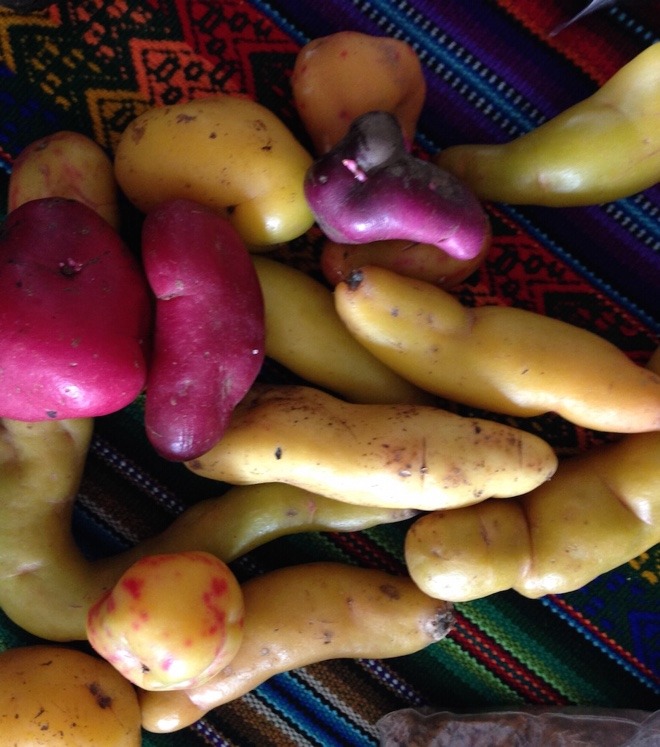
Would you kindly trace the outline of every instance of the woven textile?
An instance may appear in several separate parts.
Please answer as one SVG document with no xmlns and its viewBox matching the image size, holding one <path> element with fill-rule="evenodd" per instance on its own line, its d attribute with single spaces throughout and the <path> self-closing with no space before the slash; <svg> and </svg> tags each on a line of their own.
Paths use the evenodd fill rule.
<svg viewBox="0 0 660 747">
<path fill-rule="evenodd" d="M 553 36 L 550 31 L 586 4 L 567 0 L 297 0 L 107 0 L 63 0 L 27 17 L 0 8 L 0 202 L 6 204 L 6 184 L 13 160 L 33 139 L 66 128 L 91 135 L 111 154 L 125 125 L 148 107 L 222 92 L 247 94 L 274 110 L 304 143 L 308 141 L 291 102 L 290 75 L 297 51 L 310 39 L 344 29 L 401 37 L 412 44 L 422 60 L 428 84 L 427 102 L 420 123 L 417 147 L 427 153 L 461 142 L 502 142 L 528 131 L 593 92 L 624 64 L 660 37 L 660 2 L 632 2 L 599 10 Z M 457 626 L 448 638 L 415 655 L 395 659 L 322 662 L 273 678 L 248 695 L 213 711 L 194 726 L 171 735 L 144 734 L 144 745 L 377 745 L 376 720 L 389 711 L 410 705 L 469 710 L 522 705 L 584 705 L 655 710 L 660 704 L 660 546 L 574 592 L 533 601 L 509 591 L 457 606 Z M 455 291 L 465 305 L 501 304 L 520 306 L 594 330 L 643 365 L 660 342 L 660 186 L 629 198 L 593 207 L 562 209 L 487 204 L 495 236 L 487 262 Z M 88 555 L 110 554 L 158 531 L 194 502 L 217 494 L 220 488 L 156 457 L 144 436 L 140 402 L 98 421 L 72 528 L 81 547 Z M 278 539 L 233 563 L 240 579 L 283 565 L 325 558 L 403 573 L 403 523 L 352 534 L 307 534 Z M 555 416 L 515 424 L 541 430 L 562 457 L 584 451 L 610 437 L 572 426 Z M 318 276 L 316 233 L 311 233 L 278 252 L 280 257 Z M 0 648 L 20 645 L 34 640 L 0 613 Z M 263 376 L 287 381 L 287 372 L 268 363 Z"/>
</svg>

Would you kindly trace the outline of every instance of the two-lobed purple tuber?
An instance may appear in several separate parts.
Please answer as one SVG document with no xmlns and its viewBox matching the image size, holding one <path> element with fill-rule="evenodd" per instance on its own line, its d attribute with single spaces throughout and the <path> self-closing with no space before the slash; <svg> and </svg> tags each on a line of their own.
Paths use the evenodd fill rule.
<svg viewBox="0 0 660 747">
<path fill-rule="evenodd" d="M 112 226 L 85 203 L 57 197 L 30 200 L 10 212 L 0 233 L 0 417 L 30 422 L 100 416 L 112 413 L 131 403 L 144 389 L 151 332 L 152 307 L 149 289 L 137 260 Z"/>
<path fill-rule="evenodd" d="M 161 203 L 146 215 L 142 232 L 143 262 L 148 281 L 156 297 L 156 312 L 153 356 L 148 376 L 145 406 L 145 424 L 149 440 L 160 455 L 172 461 L 182 461 L 194 458 L 208 451 L 222 436 L 236 404 L 243 398 L 258 374 L 264 359 L 265 327 L 261 287 L 248 250 L 231 223 L 221 214 L 190 200 L 176 199 Z"/>
<path fill-rule="evenodd" d="M 435 245 L 454 258 L 469 260 L 479 255 L 490 236 L 489 221 L 479 200 L 458 178 L 434 164 L 416 157 L 407 150 L 400 124 L 393 115 L 384 111 L 372 111 L 355 118 L 345 137 L 328 152 L 316 160 L 306 173 L 304 188 L 307 200 L 319 226 L 328 238 L 338 243 L 355 244 L 392 239 L 401 239 Z"/>
</svg>

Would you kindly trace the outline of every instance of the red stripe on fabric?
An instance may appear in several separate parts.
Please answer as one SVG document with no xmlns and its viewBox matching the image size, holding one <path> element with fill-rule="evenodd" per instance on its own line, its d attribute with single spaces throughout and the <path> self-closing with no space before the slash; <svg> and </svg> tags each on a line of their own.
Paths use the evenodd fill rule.
<svg viewBox="0 0 660 747">
<path fill-rule="evenodd" d="M 534 673 L 510 654 L 486 634 L 457 611 L 456 616 L 456 627 L 450 634 L 451 638 L 476 659 L 484 663 L 487 668 L 498 675 L 502 681 L 525 698 L 529 702 L 537 704 L 544 704 L 567 705 L 569 701 L 544 680 Z"/>
<path fill-rule="evenodd" d="M 556 50 L 591 77 L 600 86 L 607 80 L 630 59 L 617 41 L 603 36 L 603 30 L 599 24 L 592 21 L 569 26 L 555 36 L 549 36 L 552 30 L 567 20 L 557 3 L 549 3 L 545 0 L 497 0 L 498 4 L 530 31 L 542 39 L 547 46 Z"/>
<path fill-rule="evenodd" d="M 525 698 L 530 703 L 567 705 L 567 700 L 548 683 L 508 652 L 475 624 L 467 619 L 459 611 L 455 611 L 455 628 L 449 635 L 454 641 L 477 661 L 496 674 L 505 684 Z M 398 574 L 406 572 L 405 565 L 389 554 L 378 547 L 372 540 L 360 534 L 345 533 L 329 533 L 329 536 L 336 545 L 363 563 L 378 568 L 383 568 Z"/>
<path fill-rule="evenodd" d="M 575 620 L 577 624 L 586 629 L 593 638 L 595 638 L 615 653 L 618 657 L 622 658 L 646 677 L 660 684 L 660 676 L 636 658 L 631 652 L 624 648 L 612 638 L 608 636 L 586 617 L 563 599 L 552 595 L 551 597 L 553 604 L 559 607 L 568 615 Z"/>
<path fill-rule="evenodd" d="M 329 538 L 341 549 L 357 558 L 361 564 L 385 570 L 398 575 L 407 573 L 406 565 L 382 549 L 375 543 L 368 538 L 359 533 L 337 533 L 328 533 Z"/>
</svg>

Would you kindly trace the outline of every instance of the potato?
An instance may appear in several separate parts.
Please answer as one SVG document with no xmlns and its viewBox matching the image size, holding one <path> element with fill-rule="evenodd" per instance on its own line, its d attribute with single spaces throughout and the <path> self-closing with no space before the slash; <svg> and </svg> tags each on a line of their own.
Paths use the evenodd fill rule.
<svg viewBox="0 0 660 747">
<path fill-rule="evenodd" d="M 238 581 L 229 567 L 220 559 L 209 553 L 196 551 L 147 555 L 137 561 L 122 575 L 113 588 L 106 592 L 90 607 L 87 618 L 87 637 L 92 647 L 130 681 L 141 688 L 151 690 L 174 690 L 196 686 L 209 679 L 230 663 L 240 646 L 243 634 L 244 610 L 242 591 Z"/>
<path fill-rule="evenodd" d="M 107 153 L 94 141 L 79 132 L 63 130 L 36 140 L 23 149 L 15 159 L 9 181 L 8 200 L 8 212 L 31 200 L 47 197 L 62 197 L 79 201 L 96 211 L 117 230 L 119 226 L 118 186 L 115 179 L 112 161 Z"/>
<path fill-rule="evenodd" d="M 580 455 L 561 461 L 553 479 L 520 498 L 504 502 L 487 501 L 475 506 L 448 511 L 432 512 L 414 522 L 406 536 L 404 552 L 411 578 L 429 595 L 458 602 L 479 598 L 511 587 L 529 598 L 573 591 L 602 574 L 637 556 L 660 541 L 660 432 L 624 435 L 619 442 L 596 447 Z M 660 347 L 647 362 L 647 369 L 660 373 Z"/>
<path fill-rule="evenodd" d="M 0 653 L 0 731 L 3 745 L 60 745 L 64 747 L 138 747 L 141 743 L 141 716 L 135 688 L 106 661 L 78 650 L 54 645 L 31 645 L 7 650 Z"/>
<path fill-rule="evenodd" d="M 142 229 L 142 258 L 147 279 L 156 298 L 153 351 L 146 382 L 145 427 L 149 440 L 159 454 L 172 461 L 190 459 L 208 450 L 222 435 L 235 405 L 247 392 L 260 371 L 264 357 L 265 333 L 263 302 L 259 281 L 246 246 L 230 222 L 212 209 L 191 200 L 176 199 L 164 201 L 146 214 Z"/>
<path fill-rule="evenodd" d="M 398 240 L 387 240 L 357 244 L 338 243 L 328 240 L 323 244 L 320 259 L 320 266 L 325 278 L 332 287 L 348 279 L 354 271 L 368 265 L 374 265 L 387 268 L 402 275 L 427 281 L 443 288 L 452 288 L 467 279 L 484 261 L 490 249 L 490 239 L 485 239 L 481 251 L 472 259 L 457 259 L 433 245 L 414 241 Z"/>
<path fill-rule="evenodd" d="M 411 145 L 415 137 L 417 122 L 423 106 L 426 92 L 426 84 L 421 63 L 413 47 L 403 40 L 346 30 L 314 39 L 300 49 L 296 59 L 291 78 L 293 99 L 297 110 L 314 144 L 317 153 L 325 153 L 345 135 L 352 120 L 368 111 L 381 110 L 390 112 L 396 116 L 401 125 L 407 144 Z"/>
<path fill-rule="evenodd" d="M 263 106 L 249 99 L 231 95 L 218 95 L 171 106 L 155 107 L 138 116 L 125 130 L 119 141 L 114 162 L 117 181 L 129 200 L 144 213 L 167 199 L 184 198 L 196 201 L 227 214 L 245 242 L 255 248 L 264 248 L 296 238 L 312 226 L 313 220 L 303 193 L 303 178 L 313 159 L 276 115 Z"/>
<path fill-rule="evenodd" d="M 455 602 L 472 600 L 511 588 L 530 598 L 573 591 L 651 548 L 660 541 L 660 432 L 625 435 L 618 443 L 606 445 L 561 462 L 553 479 L 520 498 L 502 502 L 488 501 L 478 505 L 427 514 L 414 522 L 405 538 L 405 559 L 412 578 L 426 594 Z"/>
<path fill-rule="evenodd" d="M 243 583 L 245 606 L 245 626 L 243 642 L 235 658 L 224 670 L 201 686 L 181 691 L 158 692 L 148 691 L 139 693 L 144 729 L 155 732 L 172 732 L 193 723 L 213 708 L 242 696 L 274 675 L 313 663 L 335 658 L 388 658 L 414 653 L 444 638 L 454 625 L 453 606 L 423 594 L 408 577 L 391 575 L 381 570 L 361 568 L 334 562 L 315 562 L 276 569 Z"/>
<path fill-rule="evenodd" d="M 660 181 L 660 133 L 657 122 L 660 105 L 660 43 L 651 44 L 621 68 L 593 94 L 569 107 L 535 128 L 505 143 L 455 145 L 438 152 L 433 161 L 451 171 L 468 184 L 481 199 L 507 203 L 541 205 L 559 208 L 601 204 L 625 198 L 651 187 Z"/>
<path fill-rule="evenodd" d="M 8 213 L 0 237 L 0 416 L 24 421 L 94 417 L 113 413 L 130 404 L 144 390 L 151 331 L 151 296 L 140 265 L 118 233 L 98 213 L 80 201 L 56 197 L 47 197 L 27 202 Z"/>
<path fill-rule="evenodd" d="M 302 271 L 268 257 L 252 256 L 263 293 L 266 331 L 266 355 L 311 384 L 327 389 L 350 401 L 368 403 L 403 403 L 432 404 L 433 397 L 405 380 L 383 364 L 356 341 L 339 318 L 334 308 L 332 293 L 327 287 Z"/>
<path fill-rule="evenodd" d="M 367 349 L 404 378 L 439 396 L 481 409 L 525 418 L 553 411 L 578 426 L 618 434 L 660 430 L 660 375 L 639 366 L 608 340 L 588 330 L 551 317 L 511 306 L 488 305 L 475 308 L 464 307 L 455 296 L 435 285 L 400 275 L 386 269 L 373 266 L 363 268 L 335 287 L 335 305 L 346 326 Z"/>
<path fill-rule="evenodd" d="M 550 446 L 536 435 L 484 419 L 466 418 L 432 406 L 347 403 L 311 386 L 255 385 L 236 409 L 222 439 L 207 454 L 185 463 L 197 475 L 236 484 L 283 482 L 348 503 L 398 508 L 435 509 L 466 505 L 494 497 L 507 497 L 524 493 L 551 478 L 558 459 Z"/>
</svg>

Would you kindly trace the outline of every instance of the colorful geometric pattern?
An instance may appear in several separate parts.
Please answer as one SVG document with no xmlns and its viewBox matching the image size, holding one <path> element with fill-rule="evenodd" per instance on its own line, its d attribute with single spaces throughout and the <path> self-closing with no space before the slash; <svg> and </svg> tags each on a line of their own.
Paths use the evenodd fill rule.
<svg viewBox="0 0 660 747">
<path fill-rule="evenodd" d="M 345 28 L 400 37 L 412 43 L 423 61 L 429 93 L 416 146 L 425 153 L 456 143 L 504 141 L 531 129 L 594 91 L 626 62 L 660 37 L 657 3 L 631 3 L 600 10 L 553 37 L 549 32 L 584 4 L 560 0 L 365 0 L 161 0 L 61 0 L 44 11 L 22 17 L 0 7 L 0 199 L 14 158 L 31 140 L 64 128 L 92 135 L 111 154 L 125 126 L 145 108 L 223 92 L 252 97 L 274 110 L 304 143 L 308 141 L 290 101 L 290 75 L 297 51 L 307 40 Z M 173 735 L 144 735 L 144 745 L 377 745 L 376 720 L 386 712 L 410 705 L 462 710 L 519 705 L 585 705 L 657 709 L 660 702 L 660 547 L 656 547 L 575 592 L 530 601 L 511 591 L 457 606 L 457 626 L 448 638 L 413 656 L 381 661 L 345 660 L 316 664 L 276 677 L 248 695 L 211 713 L 194 726 Z M 629 198 L 600 206 L 561 210 L 488 204 L 495 239 L 488 261 L 455 292 L 466 305 L 510 304 L 558 317 L 601 334 L 642 365 L 660 342 L 660 186 Z M 188 505 L 219 491 L 180 467 L 157 460 L 143 434 L 139 401 L 124 411 L 99 420 L 75 516 L 74 532 L 83 550 L 92 556 L 112 553 L 163 528 Z M 405 523 L 352 534 L 329 533 L 282 538 L 252 552 L 233 564 L 240 579 L 286 564 L 326 558 L 402 573 Z M 515 424 L 542 431 L 562 456 L 578 453 L 610 438 L 547 416 Z M 280 251 L 280 257 L 317 275 L 318 235 L 314 231 Z M 33 639 L 0 615 L 0 648 L 28 643 Z M 263 375 L 288 375 L 272 366 Z"/>
</svg>

